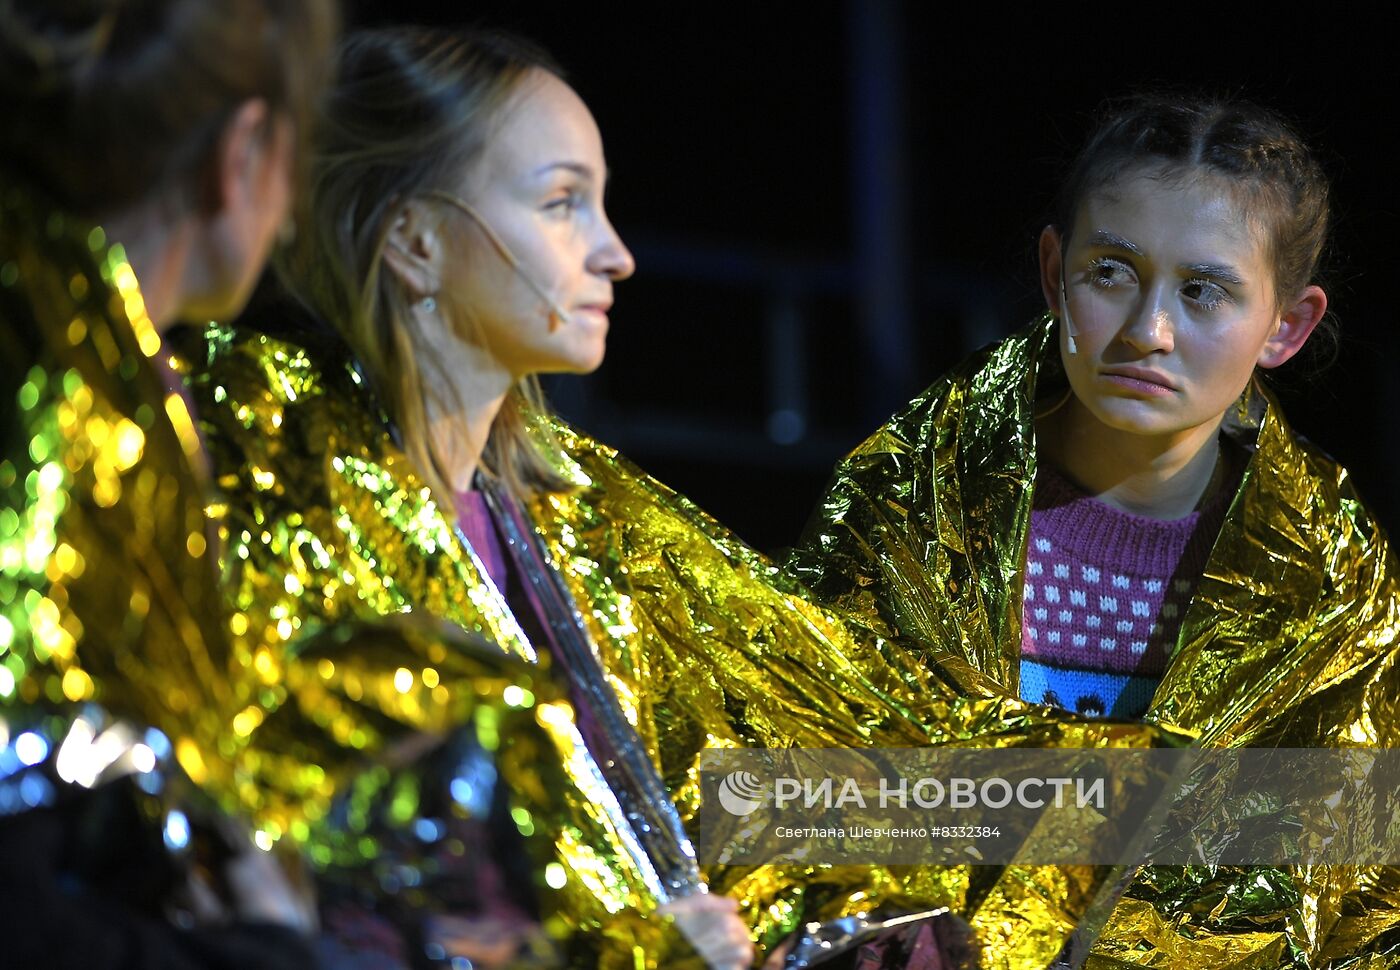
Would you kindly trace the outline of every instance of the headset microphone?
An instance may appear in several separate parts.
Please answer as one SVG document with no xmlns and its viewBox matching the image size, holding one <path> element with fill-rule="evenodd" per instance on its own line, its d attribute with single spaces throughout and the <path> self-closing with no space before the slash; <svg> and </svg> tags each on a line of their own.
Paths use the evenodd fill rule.
<svg viewBox="0 0 1400 970">
<path fill-rule="evenodd" d="M 545 289 L 523 266 L 510 248 L 485 219 L 469 203 L 450 193 L 438 190 L 425 193 L 430 197 L 447 203 L 462 211 L 475 221 L 504 260 L 539 298 L 545 303 L 551 314 L 550 329 L 555 329 L 554 317 L 563 324 L 569 322 L 569 314 L 549 295 Z"/>
<path fill-rule="evenodd" d="M 1066 328 L 1067 340 L 1067 352 L 1072 355 L 1078 354 L 1075 338 L 1075 329 L 1068 305 L 1064 273 L 1062 264 L 1060 276 L 1060 312 Z"/>
</svg>

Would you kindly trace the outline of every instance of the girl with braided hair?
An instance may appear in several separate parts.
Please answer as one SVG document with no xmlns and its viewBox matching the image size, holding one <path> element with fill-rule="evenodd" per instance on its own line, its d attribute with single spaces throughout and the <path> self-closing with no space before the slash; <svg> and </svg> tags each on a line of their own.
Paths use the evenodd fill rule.
<svg viewBox="0 0 1400 970">
<path fill-rule="evenodd" d="M 974 693 L 977 675 L 1024 699 L 1092 715 L 1155 721 L 1188 729 L 1206 746 L 1392 746 L 1396 741 L 1396 564 L 1386 536 L 1362 503 L 1346 470 L 1292 431 L 1259 375 L 1292 359 L 1326 322 L 1327 294 L 1314 282 L 1329 226 L 1328 184 L 1312 152 L 1287 123 L 1269 110 L 1234 99 L 1140 97 L 1112 105 L 1069 173 L 1054 222 L 1039 238 L 1040 278 L 1049 313 L 1025 330 L 973 356 L 932 386 L 842 462 L 790 565 L 822 599 L 919 641 L 923 666 L 962 674 Z M 1097 945 L 1099 957 L 1149 958 L 1154 966 L 1218 965 L 1225 947 L 1260 965 L 1314 967 L 1395 949 L 1397 882 L 1392 869 L 1363 873 L 1315 869 L 1144 870 Z M 1228 897 L 1253 902 L 1231 910 L 1202 904 Z"/>
</svg>

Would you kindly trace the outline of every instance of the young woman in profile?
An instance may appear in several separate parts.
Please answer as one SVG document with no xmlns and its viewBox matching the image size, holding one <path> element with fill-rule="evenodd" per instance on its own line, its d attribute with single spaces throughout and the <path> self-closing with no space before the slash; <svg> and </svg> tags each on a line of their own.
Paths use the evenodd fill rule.
<svg viewBox="0 0 1400 970">
<path fill-rule="evenodd" d="M 632 274 L 632 257 L 603 214 L 602 195 L 607 175 L 599 133 L 588 110 L 542 52 L 517 39 L 404 29 L 363 33 L 347 40 L 314 163 L 311 211 L 284 275 L 295 295 L 336 328 L 360 364 L 347 388 L 344 354 L 320 376 L 305 353 L 246 334 L 229 347 L 216 335 L 214 360 L 196 380 L 219 473 L 226 477 L 236 601 L 255 625 L 279 614 L 331 620 L 412 609 L 443 616 L 527 659 L 587 666 L 594 642 L 619 672 L 633 664 L 614 655 L 636 635 L 627 602 L 583 555 L 540 547 L 528 515 L 556 513 L 526 501 L 578 502 L 578 470 L 554 465 L 532 436 L 544 433 L 534 374 L 594 369 L 601 362 L 614 283 Z M 635 714 L 651 702 L 619 685 L 623 707 L 596 701 L 615 689 L 601 671 L 576 667 L 571 698 L 579 708 L 581 739 L 596 754 L 574 779 L 580 804 L 592 805 L 598 773 L 636 798 L 617 802 L 616 827 L 571 828 L 573 863 L 562 889 L 579 924 L 604 927 L 590 960 L 632 962 L 634 949 L 659 966 L 678 959 L 662 920 L 618 922 L 654 889 L 677 896 L 667 908 L 710 967 L 747 967 L 754 951 L 733 900 L 693 890 L 694 865 L 677 836 L 678 819 L 637 731 L 654 728 Z M 440 914 L 434 934 L 450 951 L 480 959 L 484 935 L 508 939 L 531 907 L 478 898 L 474 917 Z M 652 836 L 671 839 L 655 874 L 628 865 L 627 813 L 649 814 Z M 267 370 L 284 367 L 298 388 L 278 402 L 267 399 Z M 273 490 L 257 489 L 253 468 L 275 475 Z M 264 527 L 291 518 L 305 524 L 290 533 Z M 405 960 L 399 944 L 388 942 L 385 960 Z M 311 455 L 298 439 L 307 430 L 318 437 Z M 562 552 L 563 578 L 549 563 Z M 582 589 L 590 608 L 574 605 Z"/>
<path fill-rule="evenodd" d="M 298 149 L 325 77 L 337 17 L 329 0 L 291 4 L 260 0 L 47 0 L 0 5 L 0 84 L 7 114 L 0 134 L 0 415 L 0 906 L 6 918 L 4 965 L 55 968 L 305 967 L 314 917 L 269 857 L 231 830 L 221 838 L 227 863 L 186 879 L 172 867 L 186 843 L 185 808 L 171 747 L 217 798 L 231 793 L 217 738 L 238 709 L 240 679 L 203 524 L 204 470 L 190 415 L 162 354 L 162 336 L 178 320 L 234 316 L 244 304 L 290 208 Z M 216 831 L 225 821 L 208 809 L 205 820 Z"/>
<path fill-rule="evenodd" d="M 1392 746 L 1400 737 L 1396 711 L 1397 573 L 1391 548 L 1340 466 L 1292 432 L 1259 375 L 1294 358 L 1324 319 L 1328 297 L 1314 281 L 1329 225 L 1328 185 L 1311 151 L 1276 114 L 1238 101 L 1142 98 L 1112 105 L 1068 175 L 1055 221 L 1040 237 L 1040 279 L 1049 313 L 1029 328 L 973 356 L 937 382 L 842 462 L 790 565 L 822 600 L 850 611 L 878 630 L 897 630 L 919 642 L 919 662 L 929 668 L 972 672 L 1027 700 L 1099 716 L 1156 721 L 1189 729 L 1207 746 Z M 1223 947 L 1272 966 L 1316 966 L 1392 950 L 1399 894 L 1393 870 L 1146 870 L 1097 944 L 1104 957 L 1153 954 L 1172 966 L 1212 965 Z M 1205 900 L 1247 897 L 1248 907 L 1212 910 Z"/>
</svg>

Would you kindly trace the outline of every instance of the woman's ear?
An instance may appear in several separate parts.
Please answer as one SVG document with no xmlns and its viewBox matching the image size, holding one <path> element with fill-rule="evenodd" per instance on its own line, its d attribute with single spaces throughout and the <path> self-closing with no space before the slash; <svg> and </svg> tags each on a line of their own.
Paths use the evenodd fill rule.
<svg viewBox="0 0 1400 970">
<path fill-rule="evenodd" d="M 1265 368 L 1277 367 L 1289 360 L 1299 352 L 1325 314 L 1328 302 L 1325 292 L 1317 285 L 1309 285 L 1282 314 L 1273 332 L 1265 343 L 1258 359 L 1259 366 Z"/>
<path fill-rule="evenodd" d="M 256 189 L 271 161 L 267 156 L 277 151 L 275 132 L 268 132 L 270 115 L 267 103 L 259 97 L 242 102 L 227 120 L 219 134 L 198 202 L 200 209 L 211 219 L 224 213 L 256 211 Z M 282 149 L 290 151 L 289 143 Z"/>
<path fill-rule="evenodd" d="M 383 257 L 390 270 L 415 300 L 439 293 L 443 276 L 444 242 L 440 213 L 418 200 L 411 200 L 399 204 L 385 240 Z"/>
<path fill-rule="evenodd" d="M 270 112 L 266 101 L 254 97 L 239 104 L 225 121 L 211 152 L 191 186 L 193 194 L 187 214 L 197 234 L 192 238 L 179 313 L 190 319 L 225 318 L 236 314 L 251 292 L 290 209 L 293 191 L 294 133 L 290 119 Z"/>
<path fill-rule="evenodd" d="M 1059 229 L 1053 225 L 1047 225 L 1042 231 L 1039 241 L 1039 259 L 1042 290 L 1047 308 L 1052 314 L 1058 314 L 1060 310 L 1060 295 L 1062 264 L 1062 239 Z"/>
</svg>

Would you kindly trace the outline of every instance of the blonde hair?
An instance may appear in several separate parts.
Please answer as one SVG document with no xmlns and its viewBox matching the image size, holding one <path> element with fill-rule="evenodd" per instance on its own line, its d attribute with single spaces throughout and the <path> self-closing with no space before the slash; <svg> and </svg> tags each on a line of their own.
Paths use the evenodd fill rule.
<svg viewBox="0 0 1400 970">
<path fill-rule="evenodd" d="M 309 220 L 279 266 L 284 282 L 299 299 L 338 330 L 367 369 L 399 429 L 405 450 L 441 506 L 453 508 L 453 488 L 430 437 L 429 414 L 455 412 L 451 380 L 437 372 L 440 357 L 427 351 L 435 335 L 423 333 L 413 311 L 413 298 L 393 273 L 384 270 L 383 251 L 403 201 L 450 188 L 482 150 L 499 112 L 533 70 L 562 73 L 543 50 L 520 38 L 496 32 L 450 32 L 420 27 L 363 31 L 346 38 L 312 158 Z M 481 468 L 523 499 L 541 491 L 565 491 L 572 487 L 537 444 L 557 445 L 531 416 L 549 413 L 538 383 L 531 375 L 513 385 L 494 420 L 481 457 Z"/>
</svg>

